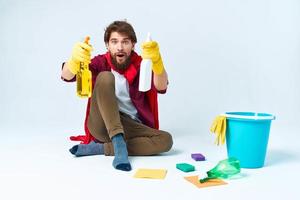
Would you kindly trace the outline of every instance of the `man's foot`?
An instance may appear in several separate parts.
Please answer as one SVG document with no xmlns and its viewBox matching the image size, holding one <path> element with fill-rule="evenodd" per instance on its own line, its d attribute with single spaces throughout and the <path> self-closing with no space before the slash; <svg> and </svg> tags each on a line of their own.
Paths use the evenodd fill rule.
<svg viewBox="0 0 300 200">
<path fill-rule="evenodd" d="M 131 170 L 131 166 L 129 162 L 128 157 L 127 147 L 123 137 L 123 134 L 121 133 L 117 135 L 116 135 L 112 138 L 113 148 L 114 146 L 115 157 L 113 161 L 113 165 L 116 169 L 124 171 L 129 171 Z"/>
<path fill-rule="evenodd" d="M 104 145 L 101 143 L 96 143 L 93 141 L 92 141 L 88 144 L 81 144 L 73 146 L 69 151 L 74 155 L 78 157 L 82 156 L 97 155 L 103 155 L 104 153 Z"/>
</svg>

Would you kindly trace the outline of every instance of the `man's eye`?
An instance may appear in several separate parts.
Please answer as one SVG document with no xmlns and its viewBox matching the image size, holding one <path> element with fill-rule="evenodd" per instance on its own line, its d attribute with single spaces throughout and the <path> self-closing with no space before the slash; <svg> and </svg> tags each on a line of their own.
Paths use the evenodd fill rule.
<svg viewBox="0 0 300 200">
<path fill-rule="evenodd" d="M 129 41 L 123 41 L 124 46 L 125 45 L 128 45 L 129 43 Z"/>
</svg>

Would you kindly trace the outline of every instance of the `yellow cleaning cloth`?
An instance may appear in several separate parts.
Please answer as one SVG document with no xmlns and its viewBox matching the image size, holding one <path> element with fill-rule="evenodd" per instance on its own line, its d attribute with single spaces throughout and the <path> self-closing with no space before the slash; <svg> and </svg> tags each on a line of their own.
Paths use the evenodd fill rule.
<svg viewBox="0 0 300 200">
<path fill-rule="evenodd" d="M 162 169 L 138 169 L 134 176 L 136 178 L 142 178 L 159 179 L 164 179 L 166 175 L 167 171 L 168 170 Z"/>
<path fill-rule="evenodd" d="M 215 118 L 211 127 L 210 130 L 213 133 L 215 133 L 217 138 L 216 137 L 215 144 L 219 145 L 225 143 L 226 125 L 226 117 L 220 115 Z"/>
</svg>

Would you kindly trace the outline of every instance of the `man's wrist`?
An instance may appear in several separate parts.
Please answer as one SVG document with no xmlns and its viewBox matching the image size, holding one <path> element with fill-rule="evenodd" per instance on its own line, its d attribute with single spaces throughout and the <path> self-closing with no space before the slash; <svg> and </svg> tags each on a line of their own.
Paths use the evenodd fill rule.
<svg viewBox="0 0 300 200">
<path fill-rule="evenodd" d="M 163 62 L 161 57 L 160 55 L 158 61 L 154 62 L 153 61 L 153 65 L 152 69 L 154 73 L 154 74 L 159 75 L 163 73 L 164 69 L 164 67 Z"/>
</svg>

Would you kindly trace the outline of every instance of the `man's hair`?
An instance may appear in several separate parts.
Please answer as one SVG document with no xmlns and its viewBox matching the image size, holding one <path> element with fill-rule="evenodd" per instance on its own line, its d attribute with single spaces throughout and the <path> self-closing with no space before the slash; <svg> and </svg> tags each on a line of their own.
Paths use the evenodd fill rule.
<svg viewBox="0 0 300 200">
<path fill-rule="evenodd" d="M 125 35 L 129 37 L 130 40 L 134 43 L 138 42 L 137 41 L 136 35 L 134 30 L 132 26 L 132 25 L 125 21 L 114 21 L 105 29 L 104 38 L 104 42 L 107 43 L 108 43 L 112 32 L 117 32 Z"/>
</svg>

